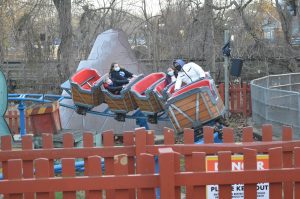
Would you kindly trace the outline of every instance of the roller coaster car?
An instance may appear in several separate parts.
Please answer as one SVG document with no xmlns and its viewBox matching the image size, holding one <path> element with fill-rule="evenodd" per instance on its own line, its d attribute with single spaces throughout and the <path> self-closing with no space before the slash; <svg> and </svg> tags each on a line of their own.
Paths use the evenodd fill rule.
<svg viewBox="0 0 300 199">
<path fill-rule="evenodd" d="M 167 81 L 166 80 L 162 80 L 164 81 L 159 82 L 155 87 L 153 90 L 153 92 L 155 95 L 155 96 L 159 102 L 163 110 L 165 106 L 165 104 L 166 102 L 169 97 L 168 94 L 169 93 L 167 92 L 172 93 L 174 92 L 170 91 L 170 88 L 173 88 L 174 91 L 174 86 L 175 82 L 173 82 L 167 85 Z"/>
<path fill-rule="evenodd" d="M 218 118 L 225 113 L 225 109 L 224 104 L 212 79 L 203 79 L 205 80 L 200 80 L 186 86 L 177 91 L 174 92 L 174 84 L 169 88 L 167 93 L 170 97 L 166 103 L 165 108 L 175 129 L 176 129 L 177 133 L 183 132 L 183 128 L 192 128 L 197 129 L 209 122 Z"/>
<path fill-rule="evenodd" d="M 108 106 L 112 112 L 116 113 L 116 115 L 115 119 L 119 121 L 125 121 L 126 112 L 127 113 L 136 109 L 137 109 L 137 105 L 134 99 L 133 95 L 130 91 L 131 87 L 137 82 L 143 78 L 144 77 L 142 74 L 135 77 L 133 77 L 127 85 L 121 90 L 119 94 L 114 94 L 109 91 L 105 88 L 103 84 L 102 83 L 101 89 L 104 95 L 104 98 L 105 102 Z M 104 79 L 109 75 L 107 74 L 103 76 Z"/>
<path fill-rule="evenodd" d="M 92 109 L 94 107 L 99 105 L 104 102 L 104 97 L 100 87 L 104 79 L 100 77 L 102 76 L 94 69 L 88 68 L 86 68 L 76 72 L 70 79 L 71 88 L 72 94 L 72 98 L 79 111 L 77 112 L 80 114 L 85 114 L 86 110 Z"/>
<path fill-rule="evenodd" d="M 152 91 L 159 82 L 164 81 L 165 77 L 166 77 L 165 73 L 160 72 L 156 73 L 153 73 L 145 77 L 136 83 L 131 87 L 131 91 L 137 104 L 141 111 L 147 114 L 148 116 L 148 122 L 156 124 L 157 122 L 157 113 L 158 113 L 164 110 L 163 109 L 159 102 Z"/>
</svg>

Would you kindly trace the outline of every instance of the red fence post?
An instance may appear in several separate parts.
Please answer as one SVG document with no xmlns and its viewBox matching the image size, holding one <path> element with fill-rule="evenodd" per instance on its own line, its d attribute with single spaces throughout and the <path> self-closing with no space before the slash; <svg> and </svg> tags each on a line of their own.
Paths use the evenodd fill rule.
<svg viewBox="0 0 300 199">
<path fill-rule="evenodd" d="M 272 141 L 272 131 L 273 133 L 272 129 L 272 125 L 270 124 L 265 124 L 263 125 L 262 126 L 262 141 L 264 142 L 268 142 Z"/>
<path fill-rule="evenodd" d="M 252 149 L 244 149 L 244 170 L 257 170 L 257 165 L 256 150 Z M 250 199 L 257 198 L 257 184 L 245 184 L 244 187 L 244 199 Z"/>
<path fill-rule="evenodd" d="M 236 85 L 236 90 L 237 104 L 236 111 L 237 113 L 241 113 L 242 112 L 241 105 L 241 90 L 242 92 L 241 84 L 237 84 L 239 85 Z"/>
<path fill-rule="evenodd" d="M 94 145 L 94 141 L 93 137 L 94 135 L 90 132 L 84 132 L 83 135 L 83 147 L 86 148 L 92 148 Z M 85 168 L 89 168 L 89 167 L 88 164 L 89 166 L 88 158 L 84 158 L 84 166 Z M 89 198 L 89 191 L 85 191 L 86 196 L 84 197 Z M 87 169 L 84 170 L 84 175 L 87 175 Z"/>
<path fill-rule="evenodd" d="M 213 128 L 209 126 L 205 126 L 203 127 L 203 131 L 204 143 L 206 144 L 210 143 L 214 143 L 214 128 Z"/>
<path fill-rule="evenodd" d="M 102 133 L 103 137 L 103 146 L 106 147 L 112 147 L 114 144 L 114 132 L 111 130 L 110 130 Z M 104 159 L 105 171 L 105 175 L 112 175 L 114 172 L 114 161 L 113 157 L 107 157 Z M 106 199 L 114 199 L 115 197 L 114 198 L 115 191 L 113 190 L 106 190 Z"/>
<path fill-rule="evenodd" d="M 283 154 L 283 168 L 292 168 L 293 166 L 293 152 L 291 151 L 284 151 Z M 292 199 L 293 197 L 293 183 L 291 182 L 284 182 L 283 184 L 284 194 L 284 198 L 287 199 Z M 287 126 L 283 126 L 282 129 L 282 141 L 292 141 L 293 139 L 293 130 L 292 128 Z"/>
<path fill-rule="evenodd" d="M 33 161 L 31 160 L 23 160 L 23 177 L 26 178 L 32 178 L 33 176 Z M 27 150 L 32 150 L 33 148 L 32 136 L 30 135 L 26 135 L 22 137 L 22 150 L 26 151 Z M 24 198 L 26 199 L 30 199 L 34 198 L 34 193 L 24 193 Z"/>
<path fill-rule="evenodd" d="M 193 129 L 189 129 L 185 128 L 184 131 L 184 144 L 194 144 L 194 131 Z M 188 154 L 186 155 L 185 156 L 185 170 L 188 171 L 193 171 L 193 163 L 192 154 Z M 186 186 L 186 199 L 193 199 L 193 186 Z"/>
<path fill-rule="evenodd" d="M 164 138 L 164 144 L 167 145 L 173 145 L 175 143 L 174 130 L 166 127 L 165 126 L 163 130 Z"/>
<path fill-rule="evenodd" d="M 160 178 L 160 198 L 163 199 L 175 199 L 175 178 L 174 173 L 175 175 L 175 169 L 174 167 L 175 163 L 175 159 L 173 150 L 170 148 L 160 148 L 159 151 L 159 158 Z"/>
<path fill-rule="evenodd" d="M 124 146 L 133 146 L 134 144 L 134 132 L 130 131 L 126 131 L 128 132 L 124 132 L 123 136 L 123 140 Z M 133 156 L 129 156 L 127 157 L 128 159 L 128 172 L 129 174 L 133 174 L 135 173 L 134 158 Z M 129 198 L 131 199 L 135 199 L 135 189 L 131 189 L 130 191 L 129 189 Z"/>
<path fill-rule="evenodd" d="M 251 127 L 244 127 L 242 131 L 242 142 L 253 142 L 253 127 L 249 126 Z"/>
<path fill-rule="evenodd" d="M 295 168 L 298 168 L 299 170 L 300 166 L 300 147 L 296 147 L 294 150 L 295 164 Z M 295 197 L 293 198 L 298 198 L 296 199 L 300 198 L 300 183 L 298 180 L 296 183 L 295 181 L 295 187 L 294 189 L 295 193 Z"/>
<path fill-rule="evenodd" d="M 74 177 L 75 175 L 75 159 L 73 158 L 63 158 L 62 161 L 62 177 Z M 75 199 L 76 197 L 76 191 L 63 191 L 63 199 Z"/>
<path fill-rule="evenodd" d="M 2 136 L 1 139 L 1 150 L 4 151 L 11 151 L 12 149 L 12 139 L 10 135 L 6 135 L 8 136 Z M 8 179 L 8 163 L 7 161 L 3 161 L 2 163 L 2 167 L 3 179 Z M 9 195 L 4 195 L 4 198 L 6 199 L 8 196 Z"/>
<path fill-rule="evenodd" d="M 139 162 L 140 166 L 140 173 L 143 174 L 151 174 L 155 173 L 155 163 L 154 156 L 149 154 L 146 154 L 142 153 L 141 155 L 140 153 L 140 158 Z M 144 188 L 140 190 L 140 197 L 143 199 L 154 199 L 155 197 L 155 189 L 153 188 Z"/>
<path fill-rule="evenodd" d="M 236 89 L 234 84 L 230 84 L 229 93 L 230 99 L 230 103 L 231 105 L 229 111 L 230 109 L 230 112 L 234 113 L 235 111 L 235 99 Z"/>
<path fill-rule="evenodd" d="M 229 151 L 224 151 L 226 152 L 220 151 L 222 152 L 218 152 L 218 171 L 230 171 L 232 170 L 231 158 L 231 152 Z M 232 191 L 232 185 L 219 185 L 219 198 L 232 198 L 232 194 L 231 189 Z"/>
<path fill-rule="evenodd" d="M 223 129 L 223 142 L 226 143 L 233 143 L 234 141 L 234 132 L 233 128 L 225 127 Z"/>
<path fill-rule="evenodd" d="M 193 152 L 192 155 L 192 170 L 195 172 L 205 172 L 206 170 L 206 166 L 205 160 L 206 154 L 202 152 Z M 192 193 L 192 197 L 190 198 L 206 198 L 206 186 L 194 186 L 193 189 Z"/>
<path fill-rule="evenodd" d="M 74 138 L 72 133 L 65 133 L 63 136 L 63 148 L 73 148 L 74 146 Z"/>
<path fill-rule="evenodd" d="M 279 148 L 275 148 L 269 149 L 269 163 L 270 169 L 281 169 L 282 167 L 282 148 L 278 147 Z M 275 199 L 282 199 L 283 197 L 282 186 L 282 182 L 278 182 L 280 183 L 270 183 L 270 192 L 269 194 L 270 198 Z"/>
<path fill-rule="evenodd" d="M 246 117 L 247 115 L 247 109 L 248 105 L 247 96 L 247 83 L 245 82 L 243 82 L 242 90 L 243 102 L 243 116 Z"/>
<path fill-rule="evenodd" d="M 124 175 L 128 174 L 128 160 L 127 155 L 123 154 L 118 155 L 114 156 L 114 173 L 116 176 L 119 175 Z M 115 198 L 129 199 L 129 193 L 128 189 L 119 189 L 115 190 Z"/>
<path fill-rule="evenodd" d="M 35 175 L 37 179 L 41 178 L 45 178 L 49 177 L 49 163 L 48 159 L 42 158 L 35 160 L 35 166 L 36 172 L 35 170 Z M 50 193 L 46 192 L 40 192 L 36 193 L 36 199 L 50 199 Z M 54 195 L 53 193 L 52 195 Z"/>
<path fill-rule="evenodd" d="M 22 179 L 22 160 L 18 160 L 20 159 L 16 160 L 8 160 L 8 174 L 7 179 L 12 180 Z M 16 193 L 12 194 L 9 194 L 7 198 L 12 199 L 23 199 L 23 193 Z M 11 189 L 15 189 L 14 185 L 13 187 L 12 185 Z"/>
<path fill-rule="evenodd" d="M 88 163 L 89 161 L 88 167 L 85 166 L 85 170 L 87 170 L 86 174 L 89 176 L 101 176 L 102 174 L 101 157 L 97 156 L 92 156 L 88 158 Z M 102 199 L 102 190 L 90 190 L 88 191 L 85 192 L 88 193 L 89 198 L 96 199 Z"/>
<path fill-rule="evenodd" d="M 42 134 L 42 141 L 43 149 L 52 149 L 54 148 L 53 143 L 53 134 Z M 48 161 L 49 165 L 49 175 L 50 177 L 54 177 L 54 161 L 53 159 L 49 159 Z M 55 197 L 55 193 L 51 192 L 49 198 L 54 199 Z"/>
</svg>

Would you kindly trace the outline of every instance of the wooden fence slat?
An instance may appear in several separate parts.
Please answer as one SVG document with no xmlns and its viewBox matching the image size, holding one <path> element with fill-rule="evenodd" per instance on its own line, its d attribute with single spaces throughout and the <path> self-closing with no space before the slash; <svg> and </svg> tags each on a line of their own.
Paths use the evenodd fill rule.
<svg viewBox="0 0 300 199">
<path fill-rule="evenodd" d="M 234 114 L 235 110 L 235 103 L 236 95 L 235 97 L 236 91 L 235 93 L 235 88 L 234 84 L 231 84 L 229 88 L 229 93 L 230 91 L 229 95 L 231 107 L 230 105 L 230 112 L 233 112 Z"/>
<path fill-rule="evenodd" d="M 13 111 L 13 118 L 15 118 L 13 121 L 14 124 L 12 125 L 14 126 L 13 131 L 17 134 L 19 134 L 19 116 L 18 111 Z"/>
<path fill-rule="evenodd" d="M 155 173 L 155 163 L 154 156 L 149 154 L 144 154 L 143 152 L 140 156 L 139 162 L 141 170 L 140 169 L 141 174 L 151 174 Z M 143 199 L 153 199 L 156 197 L 155 194 L 155 189 L 153 188 L 145 188 L 140 190 L 140 197 Z"/>
<path fill-rule="evenodd" d="M 193 153 L 192 154 L 192 168 L 194 172 L 205 172 L 206 170 L 206 166 L 205 168 L 206 163 L 205 162 L 205 158 L 206 154 L 202 152 L 195 152 Z M 190 198 L 206 198 L 206 186 L 194 186 L 193 188 L 192 197 Z"/>
<path fill-rule="evenodd" d="M 53 141 L 53 134 L 42 134 L 42 143 L 43 149 L 52 149 L 54 148 Z M 48 159 L 49 167 L 49 175 L 50 177 L 54 177 L 54 160 L 52 159 Z M 55 193 L 50 193 L 49 196 L 50 199 L 55 199 Z"/>
<path fill-rule="evenodd" d="M 90 176 L 101 176 L 102 174 L 101 157 L 97 156 L 92 156 L 88 158 L 88 163 L 89 161 L 88 167 L 85 166 L 85 167 L 87 171 L 87 175 Z M 89 198 L 96 199 L 102 199 L 102 190 L 90 190 L 88 191 L 85 192 L 88 193 Z"/>
<path fill-rule="evenodd" d="M 8 174 L 7 179 L 11 180 L 15 180 L 23 178 L 22 177 L 22 160 L 18 159 L 19 160 L 8 160 Z M 7 196 L 9 197 L 5 196 L 6 197 L 10 199 L 23 199 L 23 194 L 21 193 L 12 193 L 14 194 L 10 194 Z M 11 189 L 14 189 L 16 187 L 11 187 Z"/>
<path fill-rule="evenodd" d="M 103 146 L 106 147 L 110 147 L 114 145 L 114 132 L 111 130 L 109 130 L 102 133 L 103 137 Z M 110 175 L 114 174 L 114 161 L 113 157 L 105 157 L 104 159 L 105 171 L 105 175 Z M 114 197 L 115 191 L 113 190 L 107 190 L 105 191 L 106 199 L 113 199 Z"/>
<path fill-rule="evenodd" d="M 263 125 L 262 126 L 262 141 L 266 142 L 267 141 L 272 141 L 272 134 L 273 130 L 272 129 L 272 125 L 270 124 L 265 124 Z"/>
<path fill-rule="evenodd" d="M 293 166 L 293 152 L 291 151 L 284 151 L 283 154 L 283 168 L 292 168 Z M 287 199 L 293 199 L 293 182 L 284 182 L 283 184 L 284 198 Z M 293 139 L 293 131 L 292 127 L 287 126 L 283 126 L 282 129 L 282 141 L 292 141 Z"/>
<path fill-rule="evenodd" d="M 295 152 L 294 154 L 295 160 L 294 165 L 295 163 L 295 168 L 300 168 L 300 147 L 296 147 L 294 151 Z M 300 181 L 296 181 L 295 183 L 295 187 L 294 189 L 295 193 L 295 197 L 293 197 L 297 199 L 300 198 Z"/>
<path fill-rule="evenodd" d="M 134 132 L 132 131 L 125 131 L 123 135 L 123 140 L 124 146 L 134 146 Z M 128 156 L 128 173 L 130 174 L 134 174 L 135 172 L 135 168 L 134 157 L 132 156 Z M 130 191 L 129 189 L 129 198 L 131 199 L 135 199 L 135 189 L 131 189 Z M 154 135 L 152 132 L 153 138 L 153 142 L 154 140 Z M 150 137 L 149 138 L 150 140 Z"/>
<path fill-rule="evenodd" d="M 176 172 L 180 172 L 180 154 L 176 152 L 174 152 L 174 171 Z M 175 186 L 175 199 L 181 199 L 181 187 L 179 186 Z"/>
<path fill-rule="evenodd" d="M 74 177 L 75 175 L 75 159 L 73 158 L 63 158 L 62 161 L 62 177 Z M 76 191 L 63 191 L 63 199 L 76 199 Z"/>
<path fill-rule="evenodd" d="M 175 199 L 175 175 L 174 177 L 175 171 L 175 166 L 174 168 L 175 162 L 175 158 L 173 150 L 170 148 L 160 148 L 159 151 L 159 158 L 160 178 L 160 198 L 163 199 L 169 199 L 173 198 Z"/>
<path fill-rule="evenodd" d="M 242 109 L 243 113 L 243 116 L 246 117 L 247 115 L 247 108 L 248 104 L 247 97 L 247 83 L 243 82 L 242 86 L 243 90 L 242 88 L 243 102 L 243 111 Z"/>
<path fill-rule="evenodd" d="M 124 175 L 128 174 L 128 160 L 127 155 L 123 154 L 118 155 L 114 156 L 114 173 L 116 176 L 120 175 Z M 129 199 L 129 190 L 127 189 L 119 189 L 115 190 L 115 198 Z"/>
<path fill-rule="evenodd" d="M 23 160 L 23 177 L 26 178 L 32 178 L 33 176 L 33 161 L 31 160 Z M 22 150 L 31 150 L 33 149 L 33 145 L 32 136 L 30 135 L 26 135 L 22 137 Z M 24 193 L 24 198 L 26 199 L 30 199 L 34 198 L 34 193 Z"/>
<path fill-rule="evenodd" d="M 231 152 L 229 151 L 220 151 L 222 152 L 218 152 L 218 171 L 231 171 Z M 231 185 L 219 185 L 219 198 L 231 198 L 232 196 L 232 194 L 231 189 L 232 189 Z"/>
<path fill-rule="evenodd" d="M 155 143 L 155 134 L 154 130 L 147 130 L 146 139 L 146 145 L 154 145 Z"/>
<path fill-rule="evenodd" d="M 35 160 L 35 175 L 37 179 L 42 178 L 46 178 L 50 176 L 49 167 L 49 163 L 48 159 L 42 158 Z M 36 199 L 48 199 L 52 198 L 50 194 L 51 193 L 45 192 L 40 192 L 36 193 Z"/>
<path fill-rule="evenodd" d="M 194 130 L 192 129 L 185 128 L 184 131 L 184 144 L 194 144 Z M 185 170 L 188 171 L 192 171 L 193 169 L 193 165 L 192 154 L 187 154 L 189 155 L 185 155 Z M 192 199 L 193 197 L 193 186 L 186 186 L 186 199 Z"/>
<path fill-rule="evenodd" d="M 244 155 L 243 162 L 244 160 L 244 170 L 256 170 L 257 168 L 257 161 L 256 154 L 257 154 L 256 150 L 252 149 L 244 149 L 243 153 Z M 257 198 L 257 184 L 245 184 L 244 187 L 244 199 L 250 199 Z"/>
<path fill-rule="evenodd" d="M 12 137 L 9 135 L 5 136 L 1 136 L 1 150 L 4 151 L 11 151 L 12 149 Z M 3 161 L 1 162 L 0 162 L 2 165 L 2 171 L 3 179 L 7 179 L 8 177 L 8 163 L 7 161 Z M 7 199 L 8 197 L 8 195 L 4 195 L 4 199 Z"/>
<path fill-rule="evenodd" d="M 214 128 L 213 128 L 209 126 L 204 126 L 203 129 L 203 137 L 204 143 L 208 144 L 209 143 L 214 143 Z"/>
<path fill-rule="evenodd" d="M 242 141 L 245 142 L 253 142 L 253 127 L 249 126 L 250 127 L 244 127 L 242 131 Z"/>
<path fill-rule="evenodd" d="M 74 138 L 72 133 L 65 133 L 63 136 L 63 147 L 66 148 L 73 148 L 74 146 Z"/>
<path fill-rule="evenodd" d="M 163 130 L 164 138 L 164 144 L 167 145 L 171 145 L 175 143 L 174 130 L 166 127 L 165 126 Z"/>
<path fill-rule="evenodd" d="M 282 167 L 282 159 L 283 161 L 282 154 L 282 148 L 278 147 L 279 148 L 275 148 L 269 149 L 269 165 L 270 169 L 281 169 Z M 282 182 L 278 182 L 280 183 L 270 183 L 270 190 L 269 194 L 270 198 L 275 199 L 282 199 L 283 197 L 282 186 Z"/>
<path fill-rule="evenodd" d="M 236 111 L 239 113 L 242 113 L 241 104 L 241 84 L 237 84 L 239 85 L 236 85 L 236 89 L 237 103 L 237 107 Z"/>
<path fill-rule="evenodd" d="M 223 129 L 223 142 L 226 143 L 233 143 L 234 141 L 234 132 L 233 128 L 225 127 Z"/>
<path fill-rule="evenodd" d="M 94 140 L 93 135 L 94 137 L 93 133 L 89 132 L 84 132 L 83 135 L 83 147 L 86 148 L 90 148 L 94 146 Z M 88 163 L 89 165 L 88 158 L 84 158 L 84 166 L 85 168 L 89 168 Z M 89 198 L 89 191 L 85 191 L 86 196 L 84 197 Z M 84 175 L 87 175 L 87 169 L 84 170 Z"/>
</svg>

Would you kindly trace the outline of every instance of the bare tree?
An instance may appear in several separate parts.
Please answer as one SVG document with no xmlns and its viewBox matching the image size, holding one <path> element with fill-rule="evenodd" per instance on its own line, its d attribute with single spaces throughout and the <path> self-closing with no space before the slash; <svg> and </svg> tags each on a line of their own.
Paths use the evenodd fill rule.
<svg viewBox="0 0 300 199">
<path fill-rule="evenodd" d="M 63 81 L 69 78 L 70 74 L 70 69 L 72 65 L 74 65 L 73 51 L 73 47 L 72 42 L 73 42 L 72 23 L 71 2 L 71 0 L 53 0 L 53 2 L 57 10 L 59 19 L 59 22 L 61 41 L 59 48 L 59 60 L 62 62 L 58 64 L 58 68 L 60 79 Z"/>
</svg>

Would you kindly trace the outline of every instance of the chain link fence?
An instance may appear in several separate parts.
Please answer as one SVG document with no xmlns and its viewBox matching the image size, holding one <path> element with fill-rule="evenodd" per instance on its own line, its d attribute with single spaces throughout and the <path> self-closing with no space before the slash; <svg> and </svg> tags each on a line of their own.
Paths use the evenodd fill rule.
<svg viewBox="0 0 300 199">
<path fill-rule="evenodd" d="M 252 114 L 254 124 L 260 125 L 266 123 L 272 124 L 273 126 L 274 135 L 278 138 L 281 134 L 282 125 L 288 125 L 293 127 L 294 131 L 294 138 L 300 138 L 300 73 L 292 73 L 289 74 L 272 75 L 257 79 L 251 81 Z"/>
</svg>

